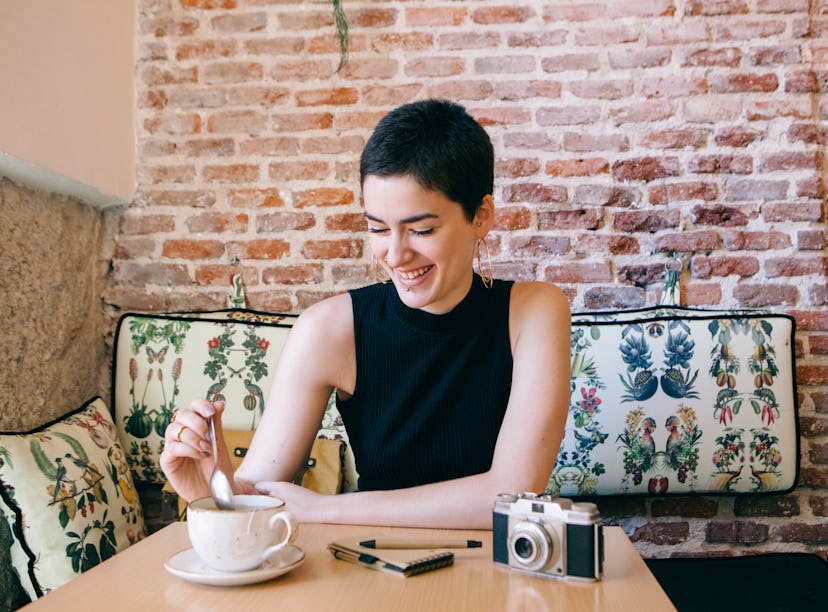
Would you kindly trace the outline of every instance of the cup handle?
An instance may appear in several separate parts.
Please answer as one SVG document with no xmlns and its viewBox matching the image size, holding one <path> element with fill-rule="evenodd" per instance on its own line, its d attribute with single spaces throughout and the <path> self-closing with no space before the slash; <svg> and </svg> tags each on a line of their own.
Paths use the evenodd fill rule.
<svg viewBox="0 0 828 612">
<path fill-rule="evenodd" d="M 263 559 L 267 559 L 286 546 L 294 542 L 298 532 L 298 526 L 297 522 L 291 513 L 287 511 L 281 511 L 274 515 L 269 520 L 268 525 L 271 530 L 276 529 L 276 522 L 283 522 L 287 531 L 286 535 L 282 541 L 265 549 L 262 554 Z"/>
</svg>

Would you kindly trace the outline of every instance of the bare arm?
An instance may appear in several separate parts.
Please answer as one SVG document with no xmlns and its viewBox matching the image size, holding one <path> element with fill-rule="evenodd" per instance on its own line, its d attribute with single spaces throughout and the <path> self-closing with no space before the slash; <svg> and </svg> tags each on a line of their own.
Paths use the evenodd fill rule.
<svg viewBox="0 0 828 612">
<path fill-rule="evenodd" d="M 498 437 L 491 469 L 482 474 L 399 490 L 362 492 L 331 496 L 321 496 L 287 483 L 263 479 L 257 482 L 258 489 L 283 498 L 301 521 L 456 528 L 490 528 L 492 505 L 497 494 L 504 492 L 542 491 L 552 470 L 563 435 L 569 399 L 570 333 L 570 315 L 568 303 L 559 289 L 545 283 L 518 283 L 513 287 L 510 305 L 510 329 L 514 366 L 511 393 L 505 417 Z"/>
</svg>

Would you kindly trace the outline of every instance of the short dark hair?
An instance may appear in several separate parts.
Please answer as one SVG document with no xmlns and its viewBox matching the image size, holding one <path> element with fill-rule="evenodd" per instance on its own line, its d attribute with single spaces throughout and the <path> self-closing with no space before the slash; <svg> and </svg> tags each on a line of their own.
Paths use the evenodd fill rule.
<svg viewBox="0 0 828 612">
<path fill-rule="evenodd" d="M 494 173 L 494 155 L 491 140 L 483 128 L 462 106 L 447 100 L 428 99 L 399 106 L 380 120 L 362 152 L 360 163 L 360 186 L 368 176 L 412 176 L 423 189 L 442 192 L 449 199 L 460 204 L 467 219 L 472 221 L 485 195 L 493 193 Z"/>
</svg>

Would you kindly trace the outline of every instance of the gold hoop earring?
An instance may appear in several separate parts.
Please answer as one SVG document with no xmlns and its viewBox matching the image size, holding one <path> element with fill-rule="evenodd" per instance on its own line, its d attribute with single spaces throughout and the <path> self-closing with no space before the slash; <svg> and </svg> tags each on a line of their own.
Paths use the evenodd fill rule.
<svg viewBox="0 0 828 612">
<path fill-rule="evenodd" d="M 384 268 L 380 265 L 376 256 L 372 254 L 371 258 L 372 262 L 372 267 L 373 275 L 376 281 L 386 285 L 391 280 Z"/>
<path fill-rule="evenodd" d="M 476 254 L 478 271 L 485 287 L 489 290 L 493 285 L 493 268 L 490 250 L 485 239 L 476 238 Z M 485 274 L 481 255 L 481 243 L 485 250 L 488 263 L 488 275 Z"/>
</svg>

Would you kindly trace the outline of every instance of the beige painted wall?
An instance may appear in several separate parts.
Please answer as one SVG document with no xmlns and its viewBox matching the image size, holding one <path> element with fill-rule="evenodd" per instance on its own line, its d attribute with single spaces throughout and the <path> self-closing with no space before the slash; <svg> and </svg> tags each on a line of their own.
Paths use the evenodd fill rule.
<svg viewBox="0 0 828 612">
<path fill-rule="evenodd" d="M 0 2 L 0 143 L 0 151 L 93 187 L 105 193 L 130 201 L 134 193 L 134 80 L 135 0 L 27 0 Z"/>
</svg>

